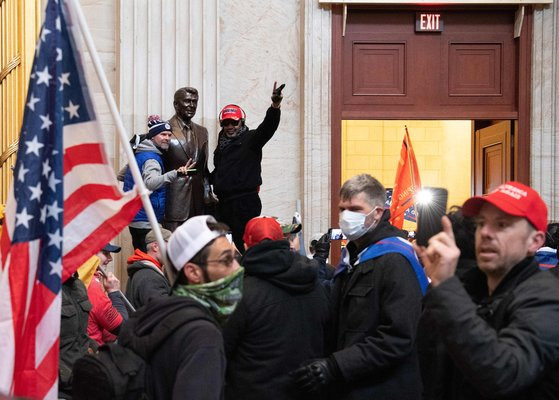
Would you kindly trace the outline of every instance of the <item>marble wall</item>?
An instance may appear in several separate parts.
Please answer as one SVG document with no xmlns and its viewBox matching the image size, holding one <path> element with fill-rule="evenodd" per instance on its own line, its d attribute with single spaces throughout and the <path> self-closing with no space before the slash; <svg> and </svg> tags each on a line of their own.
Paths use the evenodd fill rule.
<svg viewBox="0 0 559 400">
<path fill-rule="evenodd" d="M 559 221 L 559 181 L 557 156 L 559 152 L 559 88 L 559 2 L 555 1 L 552 5 L 537 6 L 534 12 L 533 46 L 532 61 L 532 99 L 531 128 L 531 178 L 532 186 L 541 193 L 549 208 L 549 221 Z"/>
<path fill-rule="evenodd" d="M 169 118 L 174 114 L 173 101 L 174 92 L 180 87 L 189 86 L 197 88 L 199 92 L 199 105 L 194 121 L 207 127 L 210 133 L 210 146 L 214 146 L 212 133 L 216 128 L 218 81 L 218 43 L 217 0 L 152 0 L 148 1 L 120 0 L 119 5 L 119 22 L 116 37 L 119 43 L 118 60 L 119 77 L 117 91 L 121 114 L 125 127 L 131 134 L 146 132 L 147 115 L 158 114 L 165 118 Z M 122 158 L 122 165 L 127 162 Z"/>
<path fill-rule="evenodd" d="M 219 6 L 219 97 L 221 106 L 231 102 L 241 105 L 247 113 L 247 125 L 252 128 L 259 124 L 270 104 L 270 96 L 274 81 L 286 84 L 282 109 L 282 119 L 278 131 L 264 149 L 262 167 L 263 184 L 261 188 L 262 214 L 275 216 L 288 221 L 299 204 L 307 241 L 315 232 L 325 232 L 329 226 L 330 188 L 330 74 L 331 18 L 329 8 L 320 7 L 317 0 L 290 0 L 275 2 L 221 0 Z"/>
<path fill-rule="evenodd" d="M 282 108 L 282 120 L 277 133 L 264 149 L 262 166 L 264 183 L 261 189 L 264 214 L 290 220 L 299 202 L 307 239 L 314 233 L 326 231 L 330 224 L 330 73 L 331 19 L 329 6 L 319 6 L 318 0 L 293 0 L 265 3 L 254 0 L 239 2 L 231 0 L 160 0 L 140 1 L 80 0 L 90 27 L 111 87 L 114 92 L 126 130 L 131 135 L 145 130 L 146 116 L 155 112 L 169 118 L 173 113 L 172 96 L 176 88 L 189 85 L 200 89 L 199 109 L 194 120 L 206 126 L 210 135 L 210 149 L 215 147 L 218 128 L 217 115 L 222 106 L 232 101 L 239 104 L 246 110 L 248 126 L 254 128 L 260 123 L 269 104 L 273 82 L 286 83 Z M 104 103 L 99 85 L 93 82 L 93 92 L 98 104 L 104 133 L 107 139 L 109 155 L 117 168 L 127 163 L 115 135 L 114 124 Z M 125 232 L 120 238 L 125 245 L 129 241 Z"/>
<path fill-rule="evenodd" d="M 272 140 L 265 146 L 262 165 L 264 183 L 262 187 L 263 213 L 289 220 L 299 199 L 307 239 L 314 233 L 324 231 L 330 226 L 330 126 L 331 16 L 329 6 L 320 6 L 317 0 L 288 0 L 281 2 L 218 0 L 161 0 L 141 1 L 81 0 L 107 75 L 121 109 L 121 114 L 130 133 L 143 131 L 146 116 L 151 113 L 172 114 L 172 94 L 176 88 L 186 85 L 198 86 L 201 95 L 199 109 L 195 119 L 206 126 L 210 133 L 210 146 L 214 148 L 218 129 L 217 114 L 225 103 L 234 102 L 243 106 L 247 114 L 247 124 L 254 128 L 260 123 L 270 102 L 270 93 L 274 80 L 286 84 L 280 128 Z M 559 219 L 559 202 L 554 195 L 559 188 L 559 177 L 555 177 L 556 164 L 559 102 L 558 68 L 559 48 L 559 2 L 549 5 L 536 7 L 534 14 L 534 36 L 532 76 L 532 157 L 531 176 L 533 186 L 540 191 L 550 206 L 550 219 Z M 99 100 L 101 120 L 111 156 L 117 165 L 125 163 L 119 152 L 119 144 L 115 142 L 114 125 L 107 110 Z M 94 97 L 103 100 L 99 86 L 93 82 Z"/>
<path fill-rule="evenodd" d="M 115 39 L 115 28 L 118 22 L 117 13 L 117 8 L 115 2 L 111 0 L 79 0 L 96 48 L 110 87 L 116 93 L 118 74 L 116 70 L 117 61 L 116 57 L 117 49 L 117 42 Z M 93 65 L 86 51 L 86 56 L 83 57 L 84 67 L 87 73 L 89 86 L 96 106 L 96 111 L 102 127 L 102 131 L 107 145 L 107 152 L 111 161 L 116 169 L 118 162 L 118 154 L 119 144 L 116 135 L 115 125 L 106 102 L 105 97 L 95 71 Z M 85 50 L 85 43 L 83 47 Z"/>
<path fill-rule="evenodd" d="M 300 36 L 301 26 L 301 8 L 298 0 L 286 0 L 279 2 L 262 2 L 258 0 L 221 0 L 219 6 L 219 80 L 219 101 L 221 106 L 231 102 L 239 105 L 247 112 L 246 125 L 253 130 L 259 125 L 271 103 L 270 98 L 274 82 L 285 83 L 281 122 L 276 134 L 264 147 L 263 152 L 261 197 L 263 205 L 262 213 L 286 219 L 291 217 L 296 205 L 296 200 L 301 197 L 302 176 L 301 171 L 302 140 L 301 123 L 301 75 L 302 52 Z"/>
</svg>

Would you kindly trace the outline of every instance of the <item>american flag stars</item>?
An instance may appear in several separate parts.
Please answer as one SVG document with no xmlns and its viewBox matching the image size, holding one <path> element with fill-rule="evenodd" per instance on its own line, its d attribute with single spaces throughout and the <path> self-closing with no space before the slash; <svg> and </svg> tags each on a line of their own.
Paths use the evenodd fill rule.
<svg viewBox="0 0 559 400">
<path fill-rule="evenodd" d="M 39 102 L 40 100 L 40 99 L 35 97 L 33 96 L 35 95 L 31 94 L 29 101 L 27 104 L 28 107 L 33 111 L 35 111 L 35 104 Z"/>
<path fill-rule="evenodd" d="M 76 111 L 78 110 L 80 106 L 77 104 L 76 105 L 72 103 L 72 102 L 70 99 L 68 106 L 63 109 L 69 113 L 69 115 L 70 119 L 75 118 L 79 118 L 79 113 Z"/>
<path fill-rule="evenodd" d="M 75 41 L 72 37 L 75 26 L 68 28 L 64 10 L 72 4 L 48 0 L 43 26 L 37 45 L 27 97 L 14 175 L 14 182 L 8 198 L 0 245 L 1 276 L 10 279 L 0 279 L 0 314 L 4 321 L 0 326 L 0 352 L 3 356 L 0 371 L 0 391 L 12 394 L 17 397 L 57 399 L 56 392 L 62 281 L 72 275 L 78 267 L 127 225 L 142 205 L 136 191 L 122 193 L 111 166 L 107 162 L 100 126 L 97 121 Z"/>
<path fill-rule="evenodd" d="M 36 83 L 37 85 L 44 84 L 48 86 L 50 81 L 50 80 L 53 76 L 49 74 L 49 71 L 47 66 L 46 65 L 42 71 L 37 71 L 36 74 L 38 77 L 38 79 Z"/>
</svg>

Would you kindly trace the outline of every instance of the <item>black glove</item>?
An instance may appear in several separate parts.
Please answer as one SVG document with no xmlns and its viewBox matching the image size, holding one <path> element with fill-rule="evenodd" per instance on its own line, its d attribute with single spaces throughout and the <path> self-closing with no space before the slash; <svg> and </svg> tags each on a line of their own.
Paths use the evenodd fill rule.
<svg viewBox="0 0 559 400">
<path fill-rule="evenodd" d="M 318 391 L 332 382 L 336 379 L 336 368 L 335 361 L 327 358 L 322 359 L 316 359 L 289 373 L 298 388 L 305 392 L 314 392 Z"/>
<path fill-rule="evenodd" d="M 328 258 L 330 250 L 330 235 L 327 233 L 323 235 L 316 242 L 314 245 L 315 253 L 313 257 L 313 258 L 317 259 L 318 258 L 324 261 L 325 263 Z"/>
<path fill-rule="evenodd" d="M 279 106 L 283 98 L 282 91 L 285 86 L 285 84 L 283 84 L 276 88 L 277 82 L 274 82 L 274 86 L 273 91 L 271 98 L 272 102 L 275 107 Z"/>
</svg>

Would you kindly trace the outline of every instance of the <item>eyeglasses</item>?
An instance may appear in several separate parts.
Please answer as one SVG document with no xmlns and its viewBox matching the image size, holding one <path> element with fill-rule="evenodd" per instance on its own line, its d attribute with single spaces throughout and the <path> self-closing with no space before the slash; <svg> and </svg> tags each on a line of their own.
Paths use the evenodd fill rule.
<svg viewBox="0 0 559 400">
<path fill-rule="evenodd" d="M 236 126 L 238 126 L 240 122 L 240 120 L 237 120 L 228 119 L 221 121 L 221 127 L 225 127 L 229 125 Z"/>
<path fill-rule="evenodd" d="M 235 256 L 231 255 L 228 255 L 224 257 L 219 259 L 208 260 L 204 263 L 206 264 L 213 263 L 217 263 L 221 264 L 226 267 L 230 267 L 233 263 L 234 261 L 238 261 L 238 260 Z"/>
</svg>

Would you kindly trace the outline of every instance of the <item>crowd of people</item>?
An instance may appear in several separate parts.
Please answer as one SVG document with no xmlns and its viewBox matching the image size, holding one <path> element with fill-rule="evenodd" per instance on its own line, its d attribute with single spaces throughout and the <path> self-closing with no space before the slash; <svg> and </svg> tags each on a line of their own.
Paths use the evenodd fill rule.
<svg viewBox="0 0 559 400">
<path fill-rule="evenodd" d="M 311 257 L 300 255 L 298 237 L 301 224 L 281 224 L 276 218 L 261 216 L 260 197 L 262 149 L 279 127 L 282 86 L 273 88 L 271 105 L 257 130 L 246 128 L 244 111 L 232 103 L 220 112 L 221 131 L 214 154 L 215 171 L 209 172 L 207 130 L 191 121 L 196 111 L 198 91 L 183 87 L 174 94 L 175 115 L 168 121 L 151 116 L 147 133 L 135 147 L 137 161 L 159 221 L 168 254 L 165 258 L 142 210 L 129 226 L 135 250 L 128 260 L 128 280 L 124 294 L 116 277 L 103 268 L 120 248 L 109 243 L 63 284 L 58 397 L 79 399 L 116 398 L 115 390 L 102 375 L 74 368 L 81 360 L 109 351 L 113 354 L 137 354 L 145 365 L 145 395 L 153 399 L 487 399 L 559 399 L 559 287 L 556 251 L 556 224 L 548 225 L 547 207 L 537 192 L 519 182 L 507 182 L 485 196 L 472 197 L 442 218 L 442 229 L 423 247 L 408 239 L 408 233 L 390 225 L 390 211 L 385 208 L 386 190 L 378 180 L 366 173 L 349 178 L 340 188 L 339 225 L 348 242 L 336 267 L 329 264 L 330 236 L 322 233 L 311 240 Z M 133 187 L 129 170 L 120 171 L 126 188 Z"/>
</svg>

